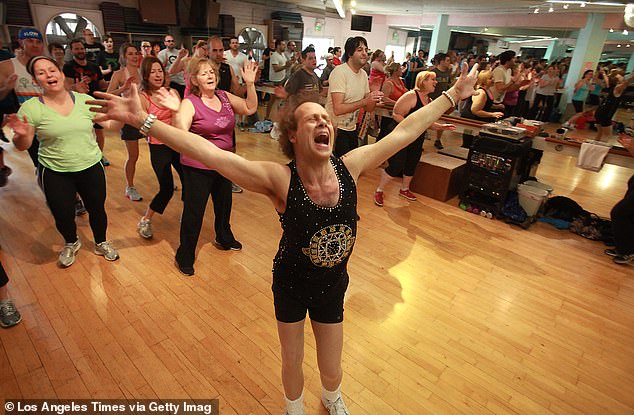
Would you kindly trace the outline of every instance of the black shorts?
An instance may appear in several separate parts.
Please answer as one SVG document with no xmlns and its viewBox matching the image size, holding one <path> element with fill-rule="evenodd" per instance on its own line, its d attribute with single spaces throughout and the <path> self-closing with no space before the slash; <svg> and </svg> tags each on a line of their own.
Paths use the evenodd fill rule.
<svg viewBox="0 0 634 415">
<path fill-rule="evenodd" d="M 129 125 L 125 124 L 124 125 L 120 131 L 121 139 L 124 140 L 130 141 L 131 140 L 137 140 L 144 137 L 143 136 L 139 130 Z"/>
<path fill-rule="evenodd" d="M 276 287 L 274 283 L 273 291 L 275 314 L 277 320 L 284 323 L 293 323 L 301 321 L 305 319 L 307 310 L 311 320 L 325 324 L 333 324 L 343 322 L 344 302 L 345 293 L 348 285 L 348 276 L 345 275 L 336 286 L 332 287 L 325 296 L 317 295 L 318 300 L 304 300 L 296 296 L 286 288 Z"/>
<path fill-rule="evenodd" d="M 596 111 L 595 114 L 595 118 L 599 125 L 603 127 L 608 127 L 612 126 L 612 118 L 614 114 L 609 111 L 609 109 L 603 107 L 599 107 Z"/>
<path fill-rule="evenodd" d="M 576 114 L 577 113 L 579 113 L 583 112 L 584 106 L 584 102 L 582 101 L 572 100 L 572 103 L 575 109 Z"/>
</svg>

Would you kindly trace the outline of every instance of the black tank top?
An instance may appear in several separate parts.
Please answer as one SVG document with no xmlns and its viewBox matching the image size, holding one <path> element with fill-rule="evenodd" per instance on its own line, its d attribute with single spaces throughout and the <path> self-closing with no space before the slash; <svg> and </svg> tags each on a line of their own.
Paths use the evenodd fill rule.
<svg viewBox="0 0 634 415">
<path fill-rule="evenodd" d="M 295 297 L 311 302 L 327 296 L 331 290 L 348 283 L 347 263 L 353 248 L 356 236 L 356 208 L 357 200 L 356 185 L 352 177 L 341 160 L 333 156 L 330 160 L 335 170 L 339 184 L 339 201 L 335 207 L 325 207 L 317 205 L 310 199 L 298 175 L 295 160 L 287 164 L 291 171 L 291 176 L 285 213 L 279 214 L 283 233 L 273 265 L 273 290 L 281 289 L 291 293 Z"/>
<path fill-rule="evenodd" d="M 226 91 L 230 92 L 231 88 L 231 72 L 229 64 L 222 62 L 219 67 L 219 80 L 217 88 Z"/>
<path fill-rule="evenodd" d="M 420 100 L 420 95 L 418 91 L 415 91 L 416 96 L 417 100 L 415 106 L 411 109 L 410 110 L 405 117 L 405 118 L 416 111 L 424 106 L 421 99 Z M 421 138 L 425 138 L 427 134 L 427 130 L 426 130 L 418 137 Z"/>
<path fill-rule="evenodd" d="M 621 96 L 617 97 L 614 96 L 614 87 L 610 87 L 608 94 L 600 108 L 602 113 L 606 114 L 610 114 L 610 117 L 614 115 L 618 109 L 621 101 Z"/>
<path fill-rule="evenodd" d="M 488 122 L 495 122 L 495 117 L 479 117 L 472 113 L 471 108 L 473 103 L 472 100 L 473 97 L 469 97 L 464 104 L 463 109 L 461 112 L 461 117 Z M 493 98 L 492 100 L 487 92 L 484 88 L 478 88 L 485 92 L 486 96 L 486 101 L 483 110 L 487 112 L 492 112 L 492 107 L 494 103 Z"/>
</svg>

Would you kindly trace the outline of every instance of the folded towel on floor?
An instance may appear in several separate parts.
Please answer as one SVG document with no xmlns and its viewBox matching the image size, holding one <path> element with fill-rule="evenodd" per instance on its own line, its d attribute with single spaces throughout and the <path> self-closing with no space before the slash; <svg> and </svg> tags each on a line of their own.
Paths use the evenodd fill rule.
<svg viewBox="0 0 634 415">
<path fill-rule="evenodd" d="M 602 168 L 604 160 L 611 147 L 605 143 L 593 142 L 584 142 L 581 146 L 576 166 L 585 169 L 597 172 Z"/>
</svg>

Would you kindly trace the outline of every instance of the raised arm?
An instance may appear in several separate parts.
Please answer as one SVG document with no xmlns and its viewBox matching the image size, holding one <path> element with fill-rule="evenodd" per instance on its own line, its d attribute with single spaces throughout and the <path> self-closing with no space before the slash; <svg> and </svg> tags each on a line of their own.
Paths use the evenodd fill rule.
<svg viewBox="0 0 634 415">
<path fill-rule="evenodd" d="M 28 149 L 31 145 L 35 134 L 35 129 L 28 121 L 25 115 L 21 118 L 16 114 L 9 114 L 6 119 L 6 125 L 13 130 L 14 136 L 12 140 L 16 148 L 21 151 Z"/>
<path fill-rule="evenodd" d="M 261 162 L 249 161 L 231 152 L 220 149 L 210 142 L 197 135 L 171 126 L 160 121 L 156 120 L 152 125 L 149 131 L 151 135 L 180 153 L 185 154 L 216 170 L 235 183 L 249 190 L 267 195 L 273 202 L 275 206 L 283 211 L 290 179 L 290 173 L 287 167 L 274 162 Z M 107 119 L 117 120 L 138 128 L 142 127 L 148 115 L 142 108 L 138 95 L 136 85 L 132 85 L 130 97 L 121 97 L 96 91 L 95 96 L 103 99 L 88 101 L 88 104 L 95 106 L 90 110 L 100 114 L 95 121 Z M 190 102 L 186 98 L 182 104 Z"/>
<path fill-rule="evenodd" d="M 228 92 L 227 95 L 235 113 L 243 115 L 250 115 L 256 112 L 258 103 L 257 94 L 254 83 L 258 68 L 256 62 L 250 61 L 245 61 L 244 67 L 241 70 L 242 78 L 246 86 L 246 90 L 247 94 L 246 99 L 234 95 Z"/>
<path fill-rule="evenodd" d="M 375 144 L 363 146 L 351 151 L 344 156 L 343 160 L 355 180 L 365 171 L 376 167 L 388 158 L 415 140 L 421 133 L 427 129 L 460 99 L 466 99 L 475 93 L 474 86 L 477 81 L 477 63 L 468 75 L 465 66 L 456 84 L 445 93 L 449 96 L 441 96 L 427 105 L 406 117 L 390 134 Z"/>
</svg>

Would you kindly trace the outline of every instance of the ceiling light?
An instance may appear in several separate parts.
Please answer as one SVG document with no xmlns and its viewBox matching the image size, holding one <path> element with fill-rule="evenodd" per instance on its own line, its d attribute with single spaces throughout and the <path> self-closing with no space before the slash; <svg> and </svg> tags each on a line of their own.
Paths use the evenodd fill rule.
<svg viewBox="0 0 634 415">
<path fill-rule="evenodd" d="M 628 48 L 632 46 L 629 44 L 626 45 L 627 49 Z"/>
<path fill-rule="evenodd" d="M 586 3 L 584 2 L 583 1 L 580 5 L 580 7 L 586 7 Z"/>
<path fill-rule="evenodd" d="M 350 9 L 351 14 L 354 15 L 356 14 L 356 10 L 354 9 Z"/>
<path fill-rule="evenodd" d="M 342 6 L 342 4 L 341 0 L 333 0 L 333 2 L 339 15 L 342 19 L 345 18 L 345 12 Z"/>
<path fill-rule="evenodd" d="M 567 9 L 566 10 L 569 8 L 569 4 L 565 3 L 563 6 L 563 9 Z"/>
<path fill-rule="evenodd" d="M 622 33 L 623 35 L 627 35 L 630 33 L 626 30 L 628 29 L 624 29 Z"/>
<path fill-rule="evenodd" d="M 489 30 L 487 26 L 486 28 L 485 26 L 484 31 L 488 31 Z"/>
<path fill-rule="evenodd" d="M 562 4 L 579 4 L 581 8 L 586 6 L 586 4 L 598 6 L 604 6 L 625 7 L 625 2 L 609 1 L 594 1 L 572 0 L 546 0 L 546 3 Z"/>
<path fill-rule="evenodd" d="M 550 13 L 554 12 L 554 8 L 551 6 L 550 8 L 549 6 L 548 12 Z"/>
<path fill-rule="evenodd" d="M 617 44 L 617 48 L 620 48 L 622 45 L 621 44 Z"/>
<path fill-rule="evenodd" d="M 350 2 L 350 6 L 354 8 L 355 6 L 356 8 L 356 2 L 357 1 L 353 0 Z"/>
<path fill-rule="evenodd" d="M 614 31 L 613 27 L 612 29 L 611 27 L 609 30 L 610 33 L 613 33 Z"/>
<path fill-rule="evenodd" d="M 534 14 L 538 14 L 539 12 L 539 8 L 535 8 L 534 13 Z"/>
</svg>

